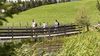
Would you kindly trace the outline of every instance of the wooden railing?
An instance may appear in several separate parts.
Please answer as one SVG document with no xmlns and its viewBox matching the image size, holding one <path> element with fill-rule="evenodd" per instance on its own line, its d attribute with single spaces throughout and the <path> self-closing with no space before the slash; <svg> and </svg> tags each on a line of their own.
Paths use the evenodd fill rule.
<svg viewBox="0 0 100 56">
<path fill-rule="evenodd" d="M 44 28 L 40 27 L 36 28 L 28 27 L 0 27 L 0 37 L 3 37 L 1 38 L 6 37 L 10 37 L 14 38 L 16 36 L 25 36 L 38 37 L 49 37 L 53 36 L 66 35 L 78 33 L 80 32 L 80 29 L 76 27 L 79 27 L 76 25 L 63 25 L 65 26 L 60 26 L 56 28 L 54 27 L 50 27 Z"/>
</svg>

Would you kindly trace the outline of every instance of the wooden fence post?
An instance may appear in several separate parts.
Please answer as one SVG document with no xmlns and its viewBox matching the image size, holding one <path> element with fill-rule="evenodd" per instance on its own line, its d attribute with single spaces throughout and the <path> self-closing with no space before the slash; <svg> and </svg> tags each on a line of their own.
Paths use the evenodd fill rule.
<svg viewBox="0 0 100 56">
<path fill-rule="evenodd" d="M 64 24 L 64 33 L 66 36 L 66 26 Z"/>
<path fill-rule="evenodd" d="M 35 31 L 34 29 L 35 33 L 34 33 L 36 37 L 37 39 L 38 34 L 37 30 L 38 31 L 35 27 Z"/>
<path fill-rule="evenodd" d="M 12 36 L 12 40 L 14 36 L 13 35 L 13 27 L 11 27 Z"/>
<path fill-rule="evenodd" d="M 8 28 L 8 37 L 9 35 L 9 26 Z"/>
<path fill-rule="evenodd" d="M 32 28 L 32 34 L 33 36 L 35 35 L 36 37 L 32 37 L 36 43 L 37 42 L 37 32 L 35 31 L 36 28 Z M 34 35 L 33 34 L 34 34 Z"/>
<path fill-rule="evenodd" d="M 26 31 L 28 31 L 28 27 L 26 25 Z"/>
<path fill-rule="evenodd" d="M 31 36 L 33 39 L 33 28 L 31 26 Z"/>
<path fill-rule="evenodd" d="M 48 30 L 49 36 L 49 38 L 51 33 L 50 32 L 50 27 Z"/>
</svg>

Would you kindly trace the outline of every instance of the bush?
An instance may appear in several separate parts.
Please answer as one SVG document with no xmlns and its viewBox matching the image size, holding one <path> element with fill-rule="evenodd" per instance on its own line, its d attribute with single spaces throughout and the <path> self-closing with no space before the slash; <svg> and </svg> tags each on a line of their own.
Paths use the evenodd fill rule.
<svg viewBox="0 0 100 56">
<path fill-rule="evenodd" d="M 87 31 L 89 31 L 89 29 L 90 23 L 89 18 L 86 12 L 86 9 L 85 8 L 81 8 L 78 12 L 77 16 L 76 17 L 76 23 L 80 26 L 84 28 L 86 27 Z"/>
</svg>

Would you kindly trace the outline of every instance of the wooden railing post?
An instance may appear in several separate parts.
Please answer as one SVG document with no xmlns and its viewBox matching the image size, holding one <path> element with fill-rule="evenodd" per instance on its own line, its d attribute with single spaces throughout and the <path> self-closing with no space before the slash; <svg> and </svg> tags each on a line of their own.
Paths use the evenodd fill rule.
<svg viewBox="0 0 100 56">
<path fill-rule="evenodd" d="M 12 36 L 12 40 L 14 36 L 13 33 L 13 27 L 11 27 Z"/>
<path fill-rule="evenodd" d="M 50 32 L 50 28 L 48 26 L 48 33 L 50 38 L 50 34 L 52 34 Z"/>
<path fill-rule="evenodd" d="M 33 38 L 36 43 L 38 38 L 37 37 L 37 32 L 36 28 L 33 28 L 33 32 L 35 37 Z"/>
<path fill-rule="evenodd" d="M 34 31 L 34 33 L 37 39 L 38 33 L 37 31 L 39 30 L 35 28 Z"/>
<path fill-rule="evenodd" d="M 64 33 L 66 36 L 66 26 L 64 24 Z"/>
<path fill-rule="evenodd" d="M 9 26 L 8 29 L 8 35 L 6 36 L 9 36 Z"/>
<path fill-rule="evenodd" d="M 31 26 L 31 36 L 33 39 L 33 28 Z"/>
</svg>

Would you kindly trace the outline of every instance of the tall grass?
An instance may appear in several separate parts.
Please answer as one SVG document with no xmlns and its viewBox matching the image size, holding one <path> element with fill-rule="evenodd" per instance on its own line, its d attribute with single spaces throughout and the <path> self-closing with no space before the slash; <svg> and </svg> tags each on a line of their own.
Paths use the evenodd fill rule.
<svg viewBox="0 0 100 56">
<path fill-rule="evenodd" d="M 17 40 L 14 42 L 9 41 L 11 42 L 5 42 L 5 44 L 1 43 L 3 44 L 0 44 L 1 45 L 0 48 L 1 51 L 0 52 L 1 54 L 0 55 L 2 55 L 6 56 L 5 53 L 8 55 L 23 56 L 36 56 L 43 55 L 43 56 L 47 55 L 51 56 L 49 55 L 54 56 L 52 55 L 57 56 L 100 56 L 100 39 L 99 35 L 100 37 L 100 32 L 90 31 L 90 32 L 78 34 L 79 35 L 68 36 L 70 37 L 64 36 L 63 38 L 63 36 L 59 38 L 60 37 L 48 38 L 43 38 L 41 42 L 40 40 L 37 42 L 35 42 L 31 40 L 32 41 L 28 40 L 20 40 L 22 41 Z M 51 51 L 53 52 L 49 52 L 47 51 L 51 49 L 47 49 L 49 48 L 57 46 L 55 45 L 60 45 L 64 47 L 60 48 L 57 48 L 59 49 L 55 52 Z"/>
<path fill-rule="evenodd" d="M 99 38 L 100 34 L 100 33 L 96 32 L 90 32 L 86 33 L 83 33 L 75 36 L 71 36 L 71 37 L 65 39 L 65 41 L 66 39 L 65 44 L 61 50 L 63 50 L 59 52 L 61 53 L 56 56 L 99 56 L 100 55 L 99 51 L 100 53 L 100 36 Z"/>
</svg>

